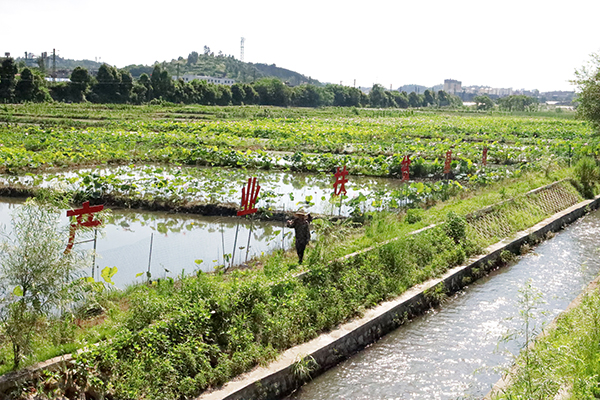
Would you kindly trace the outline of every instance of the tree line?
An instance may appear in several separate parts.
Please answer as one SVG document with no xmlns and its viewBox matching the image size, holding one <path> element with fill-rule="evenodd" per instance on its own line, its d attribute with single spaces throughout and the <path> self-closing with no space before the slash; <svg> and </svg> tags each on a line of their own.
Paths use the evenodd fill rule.
<svg viewBox="0 0 600 400">
<path fill-rule="evenodd" d="M 486 95 L 474 96 L 473 101 L 477 110 L 482 110 L 486 111 L 494 109 L 497 106 L 501 111 L 518 112 L 528 112 L 537 111 L 539 107 L 539 101 L 537 98 L 523 95 L 512 95 L 496 99 L 496 102 Z"/>
<path fill-rule="evenodd" d="M 167 70 L 156 64 L 151 74 L 142 74 L 138 80 L 134 79 L 129 71 L 104 64 L 100 67 L 96 76 L 92 76 L 86 68 L 76 67 L 70 75 L 70 82 L 47 82 L 38 69 L 22 68 L 19 76 L 17 66 L 11 57 L 3 58 L 0 68 L 0 102 L 7 103 L 56 101 L 63 102 L 119 103 L 130 104 L 141 104 L 161 102 L 208 105 L 260 105 L 308 107 L 338 106 L 343 107 L 405 108 L 414 107 L 438 107 L 459 106 L 463 104 L 459 98 L 443 91 L 426 90 L 423 94 L 392 91 L 385 90 L 381 85 L 375 84 L 368 95 L 356 88 L 333 84 L 323 85 L 306 84 L 290 87 L 277 78 L 263 78 L 251 83 L 236 83 L 231 86 L 214 84 L 198 80 L 186 82 L 180 79 L 175 81 Z"/>
</svg>

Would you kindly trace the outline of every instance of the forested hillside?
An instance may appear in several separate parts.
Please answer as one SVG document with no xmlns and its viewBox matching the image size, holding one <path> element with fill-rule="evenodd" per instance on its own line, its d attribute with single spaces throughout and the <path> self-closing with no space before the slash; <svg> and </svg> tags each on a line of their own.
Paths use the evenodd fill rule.
<svg viewBox="0 0 600 400">
<path fill-rule="evenodd" d="M 306 83 L 320 85 L 320 82 L 293 71 L 274 65 L 246 63 L 239 60 L 230 55 L 225 55 L 221 53 L 216 55 L 210 51 L 210 49 L 205 47 L 205 51 L 202 55 L 194 51 L 189 54 L 187 58 L 180 57 L 169 62 L 157 62 L 153 65 L 130 65 L 123 68 L 129 71 L 134 78 L 138 78 L 144 73 L 150 75 L 154 69 L 154 65 L 158 64 L 172 76 L 176 77 L 188 74 L 234 79 L 237 83 L 249 83 L 267 77 L 275 77 L 294 86 Z"/>
</svg>

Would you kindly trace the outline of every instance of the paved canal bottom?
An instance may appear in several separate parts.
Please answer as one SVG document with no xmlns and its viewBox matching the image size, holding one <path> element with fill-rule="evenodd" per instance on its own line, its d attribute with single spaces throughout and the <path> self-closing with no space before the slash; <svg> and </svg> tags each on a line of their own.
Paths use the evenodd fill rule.
<svg viewBox="0 0 600 400">
<path fill-rule="evenodd" d="M 480 399 L 488 392 L 519 351 L 523 341 L 522 321 L 519 317 L 519 293 L 528 282 L 543 295 L 543 302 L 536 307 L 536 325 L 547 324 L 567 306 L 600 271 L 600 212 L 596 211 L 577 221 L 518 260 L 516 264 L 498 270 L 472 284 L 446 301 L 439 307 L 399 328 L 368 348 L 316 378 L 287 399 Z M 501 339 L 508 331 L 521 333 L 520 337 L 505 343 Z"/>
</svg>

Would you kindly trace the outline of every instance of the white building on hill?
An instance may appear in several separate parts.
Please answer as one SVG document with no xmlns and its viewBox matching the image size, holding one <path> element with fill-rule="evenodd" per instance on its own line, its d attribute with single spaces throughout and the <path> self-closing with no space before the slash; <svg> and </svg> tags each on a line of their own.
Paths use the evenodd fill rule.
<svg viewBox="0 0 600 400">
<path fill-rule="evenodd" d="M 226 78 L 218 78 L 207 76 L 196 75 L 190 74 L 185 74 L 180 77 L 186 83 L 190 82 L 194 80 L 205 81 L 209 83 L 224 85 L 228 85 L 231 86 L 236 82 L 232 79 Z M 177 79 L 174 75 L 173 79 Z"/>
</svg>

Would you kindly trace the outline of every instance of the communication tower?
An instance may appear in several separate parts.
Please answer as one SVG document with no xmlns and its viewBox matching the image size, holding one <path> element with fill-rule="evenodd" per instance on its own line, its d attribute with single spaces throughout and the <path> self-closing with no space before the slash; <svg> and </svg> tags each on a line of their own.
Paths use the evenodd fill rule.
<svg viewBox="0 0 600 400">
<path fill-rule="evenodd" d="M 244 62 L 244 46 L 245 38 L 243 37 L 241 37 L 241 42 L 240 57 L 240 61 Z"/>
</svg>

